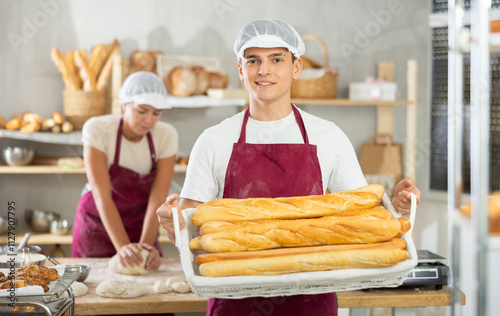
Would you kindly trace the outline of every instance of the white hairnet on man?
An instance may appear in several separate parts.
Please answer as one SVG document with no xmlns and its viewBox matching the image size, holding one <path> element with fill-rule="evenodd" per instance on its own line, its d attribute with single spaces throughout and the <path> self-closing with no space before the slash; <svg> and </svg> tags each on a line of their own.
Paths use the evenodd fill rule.
<svg viewBox="0 0 500 316">
<path fill-rule="evenodd" d="M 266 19 L 264 20 L 255 20 L 248 23 L 241 29 L 235 41 L 234 50 L 238 60 L 242 60 L 245 49 L 252 47 L 268 48 L 277 47 L 285 47 L 298 59 L 305 51 L 305 46 L 303 41 L 297 31 L 292 26 L 285 22 L 274 19 Z"/>
</svg>

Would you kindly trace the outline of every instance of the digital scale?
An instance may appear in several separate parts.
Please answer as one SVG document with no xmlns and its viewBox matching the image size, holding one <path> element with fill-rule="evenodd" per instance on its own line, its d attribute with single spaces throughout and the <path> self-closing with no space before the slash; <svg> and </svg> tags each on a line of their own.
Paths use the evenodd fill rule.
<svg viewBox="0 0 500 316">
<path fill-rule="evenodd" d="M 429 287 L 435 287 L 435 289 L 441 289 L 443 285 L 447 285 L 449 278 L 449 267 L 445 264 L 447 263 L 445 258 L 426 250 L 417 250 L 418 263 L 408 275 L 406 279 L 401 286 L 406 287 L 424 286 Z"/>
</svg>

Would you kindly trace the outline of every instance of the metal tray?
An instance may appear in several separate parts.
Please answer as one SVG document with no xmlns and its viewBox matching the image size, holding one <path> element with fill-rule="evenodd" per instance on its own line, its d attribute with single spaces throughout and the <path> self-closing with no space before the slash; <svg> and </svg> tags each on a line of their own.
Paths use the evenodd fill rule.
<svg viewBox="0 0 500 316">
<path fill-rule="evenodd" d="M 59 298 L 68 288 L 72 283 L 78 279 L 83 272 L 83 267 L 76 265 L 66 265 L 63 275 L 59 278 L 52 288 L 50 288 L 48 292 L 41 294 L 30 295 L 16 294 L 16 299 L 20 300 L 24 300 L 26 299 L 30 300 L 34 298 L 39 298 L 46 302 L 50 301 L 55 298 Z M 6 301 L 10 301 L 10 297 L 0 297 L 0 305 Z"/>
</svg>

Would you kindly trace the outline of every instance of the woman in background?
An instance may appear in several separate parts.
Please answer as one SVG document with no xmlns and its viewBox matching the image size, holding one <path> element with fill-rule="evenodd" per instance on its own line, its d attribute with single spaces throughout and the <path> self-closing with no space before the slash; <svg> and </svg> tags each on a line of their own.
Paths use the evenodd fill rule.
<svg viewBox="0 0 500 316">
<path fill-rule="evenodd" d="M 117 254 L 123 266 L 134 266 L 142 263 L 141 249 L 146 249 L 150 252 L 145 266 L 146 270 L 157 270 L 160 265 L 161 249 L 158 240 L 159 229 L 156 212 L 167 196 L 174 171 L 174 165 L 178 148 L 178 134 L 173 126 L 160 120 L 162 110 L 169 107 L 166 101 L 167 92 L 163 82 L 156 74 L 142 71 L 133 74 L 126 78 L 119 92 L 119 101 L 123 108 L 123 115 L 106 115 L 92 118 L 85 123 L 82 134 L 86 172 L 88 180 L 89 191 L 82 195 L 75 217 L 72 250 L 72 257 L 111 257 Z"/>
</svg>

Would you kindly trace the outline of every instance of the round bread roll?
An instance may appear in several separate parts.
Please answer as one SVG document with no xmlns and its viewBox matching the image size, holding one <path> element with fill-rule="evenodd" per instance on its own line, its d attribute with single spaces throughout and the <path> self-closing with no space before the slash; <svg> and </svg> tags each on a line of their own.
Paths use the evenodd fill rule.
<svg viewBox="0 0 500 316">
<path fill-rule="evenodd" d="M 155 72 L 156 64 L 156 58 L 154 54 L 152 52 L 148 51 L 134 51 L 131 56 L 130 60 L 131 68 L 131 72 L 144 71 Z"/>
<path fill-rule="evenodd" d="M 65 120 L 63 115 L 60 112 L 54 111 L 52 115 L 52 119 L 53 119 L 55 124 L 61 125 L 63 124 Z"/>
<path fill-rule="evenodd" d="M 193 94 L 197 91 L 197 75 L 192 69 L 184 67 L 175 67 L 169 72 L 164 81 L 168 91 L 172 96 L 181 97 L 185 97 L 189 96 Z"/>
<path fill-rule="evenodd" d="M 62 128 L 61 126 L 63 132 L 66 133 L 72 132 L 74 128 L 73 124 L 68 121 L 67 121 L 62 124 Z"/>
<path fill-rule="evenodd" d="M 210 86 L 210 74 L 203 67 L 199 66 L 194 66 L 190 68 L 192 69 L 196 75 L 197 82 L 197 86 L 196 90 L 194 94 L 197 95 L 201 95 L 206 94 L 207 91 Z"/>
<path fill-rule="evenodd" d="M 22 124 L 22 120 L 16 117 L 17 118 L 14 118 L 6 124 L 6 129 L 11 130 L 16 130 L 21 128 Z"/>
<path fill-rule="evenodd" d="M 0 116 L 0 128 L 5 129 L 7 125 L 7 121 L 8 122 L 6 118 L 2 116 Z"/>
<path fill-rule="evenodd" d="M 228 80 L 228 76 L 225 74 L 217 72 L 210 72 L 210 83 L 209 87 L 212 89 L 223 89 L 227 88 L 229 82 Z"/>
<path fill-rule="evenodd" d="M 109 269 L 113 272 L 116 273 L 124 274 L 129 275 L 142 275 L 148 273 L 148 270 L 145 269 L 146 262 L 149 256 L 149 251 L 145 249 L 141 249 L 141 254 L 143 259 L 142 263 L 138 266 L 126 266 L 126 267 L 121 264 L 117 255 L 113 256 L 110 260 L 108 264 Z"/>
</svg>

